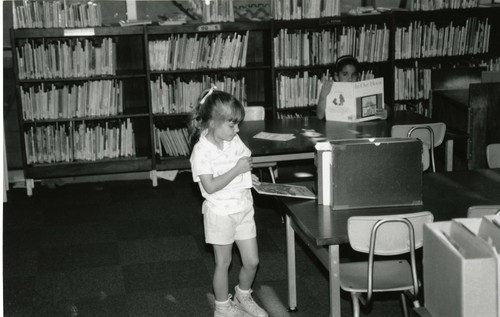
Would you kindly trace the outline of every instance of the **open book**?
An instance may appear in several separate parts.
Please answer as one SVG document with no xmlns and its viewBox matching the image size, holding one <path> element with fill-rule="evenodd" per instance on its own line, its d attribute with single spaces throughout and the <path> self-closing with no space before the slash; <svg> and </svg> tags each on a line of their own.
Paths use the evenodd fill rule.
<svg viewBox="0 0 500 317">
<path fill-rule="evenodd" d="M 257 193 L 266 195 L 270 195 L 299 198 L 314 199 L 316 198 L 316 195 L 305 186 L 298 185 L 280 184 L 262 182 L 258 185 L 253 186 Z"/>
<path fill-rule="evenodd" d="M 383 78 L 376 78 L 368 80 L 356 82 L 334 82 L 330 92 L 326 100 L 326 108 L 325 112 L 326 120 L 330 121 L 353 122 L 359 122 L 377 119 L 383 119 L 381 112 L 384 106 L 384 85 Z"/>
</svg>

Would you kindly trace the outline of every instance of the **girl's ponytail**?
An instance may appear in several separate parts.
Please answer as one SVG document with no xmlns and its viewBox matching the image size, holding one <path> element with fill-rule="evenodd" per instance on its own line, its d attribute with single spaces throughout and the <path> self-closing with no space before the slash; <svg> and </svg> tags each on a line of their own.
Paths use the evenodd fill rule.
<svg viewBox="0 0 500 317">
<path fill-rule="evenodd" d="M 190 117 L 189 130 L 190 130 L 189 141 L 191 148 L 191 150 L 198 141 L 202 131 L 210 118 L 211 109 L 207 109 L 207 99 L 213 92 L 217 87 L 212 84 L 212 87 L 203 91 L 198 99 L 198 103 L 191 113 Z"/>
</svg>

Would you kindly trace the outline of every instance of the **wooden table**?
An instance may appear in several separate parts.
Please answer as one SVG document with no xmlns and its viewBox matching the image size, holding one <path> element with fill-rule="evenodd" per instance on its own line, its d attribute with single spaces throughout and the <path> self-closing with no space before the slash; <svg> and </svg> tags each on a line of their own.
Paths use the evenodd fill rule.
<svg viewBox="0 0 500 317">
<path fill-rule="evenodd" d="M 377 120 L 358 123 L 349 123 L 320 120 L 313 117 L 307 118 L 280 119 L 269 121 L 253 121 L 243 122 L 240 126 L 239 136 L 252 152 L 252 156 L 255 163 L 288 161 L 310 159 L 314 158 L 315 150 L 314 146 L 319 138 L 307 137 L 304 130 L 314 131 L 320 134 L 322 138 L 331 139 L 345 139 L 379 137 L 391 137 L 391 127 L 396 124 L 426 123 L 431 121 L 430 119 L 412 112 L 406 111 L 396 111 L 390 119 L 386 120 Z M 284 142 L 263 140 L 253 138 L 253 136 L 262 131 L 276 133 L 294 133 L 295 139 Z"/>
<path fill-rule="evenodd" d="M 287 198 L 280 200 L 286 213 L 287 257 L 288 268 L 289 308 L 294 311 L 297 307 L 295 256 L 295 234 L 304 241 L 321 262 L 329 271 L 330 301 L 330 317 L 340 316 L 339 251 L 339 245 L 348 243 L 347 226 L 348 218 L 355 215 L 374 215 L 407 213 L 427 210 L 433 213 L 435 221 L 443 221 L 467 216 L 467 210 L 470 205 L 500 204 L 500 169 L 483 169 L 478 170 L 436 173 L 427 173 L 423 175 L 423 206 L 413 207 L 377 208 L 335 211 L 331 211 L 330 206 L 318 205 L 316 201 Z"/>
</svg>

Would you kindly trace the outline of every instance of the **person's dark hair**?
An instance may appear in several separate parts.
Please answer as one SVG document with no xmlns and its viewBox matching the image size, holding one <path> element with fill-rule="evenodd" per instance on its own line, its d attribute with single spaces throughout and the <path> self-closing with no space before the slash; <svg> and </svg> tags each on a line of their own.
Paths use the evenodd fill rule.
<svg viewBox="0 0 500 317">
<path fill-rule="evenodd" d="M 346 65 L 352 65 L 358 69 L 359 69 L 359 63 L 357 59 L 354 56 L 350 55 L 343 55 L 336 60 L 334 71 L 337 73 L 341 71 Z"/>
<path fill-rule="evenodd" d="M 218 90 L 217 91 L 215 85 L 212 88 L 204 90 L 199 97 L 197 106 L 193 110 L 191 114 L 190 127 L 190 141 L 191 149 L 199 139 L 202 131 L 208 127 L 210 120 L 219 121 L 229 121 L 235 123 L 242 122 L 245 116 L 245 111 L 243 105 L 232 95 L 226 92 Z"/>
</svg>

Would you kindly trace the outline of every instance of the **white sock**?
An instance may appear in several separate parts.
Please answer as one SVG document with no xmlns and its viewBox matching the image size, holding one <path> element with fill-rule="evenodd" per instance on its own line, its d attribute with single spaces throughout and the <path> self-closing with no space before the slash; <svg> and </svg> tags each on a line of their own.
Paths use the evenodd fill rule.
<svg viewBox="0 0 500 317">
<path fill-rule="evenodd" d="M 228 304 L 230 299 L 229 298 L 225 301 L 219 301 L 215 300 L 215 305 L 221 305 L 223 306 Z"/>
<path fill-rule="evenodd" d="M 236 287 L 238 292 L 239 292 L 245 295 L 250 293 L 250 289 L 246 290 L 242 290 L 239 286 L 238 284 Z"/>
</svg>

